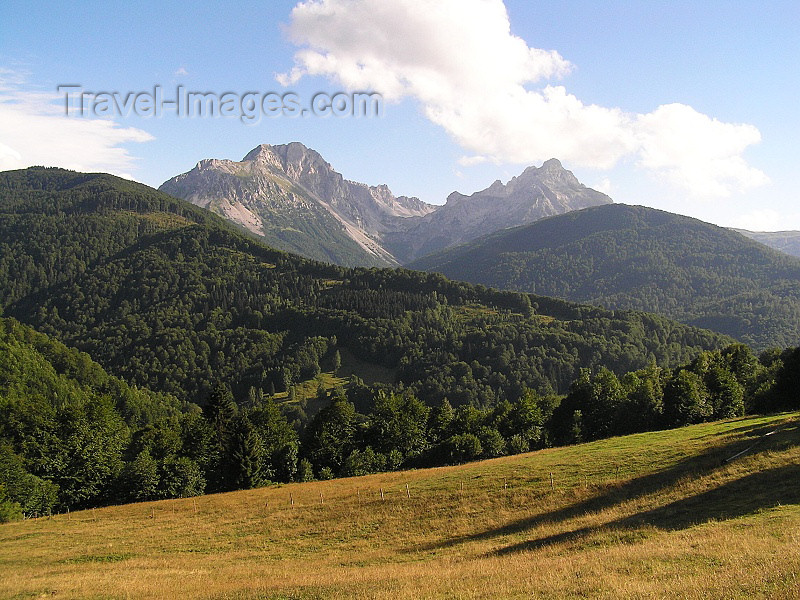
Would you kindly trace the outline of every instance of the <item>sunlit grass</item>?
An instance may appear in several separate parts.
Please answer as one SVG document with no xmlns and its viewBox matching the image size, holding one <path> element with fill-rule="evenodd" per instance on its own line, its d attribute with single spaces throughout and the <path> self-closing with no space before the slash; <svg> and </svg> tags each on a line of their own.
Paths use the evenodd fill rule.
<svg viewBox="0 0 800 600">
<path fill-rule="evenodd" d="M 359 359 L 346 349 L 340 349 L 341 365 L 335 374 L 332 370 L 323 371 L 315 377 L 292 385 L 294 392 L 294 399 L 293 403 L 304 407 L 305 412 L 310 416 L 316 414 L 319 410 L 330 402 L 327 396 L 323 398 L 318 398 L 318 392 L 321 387 L 328 395 L 338 387 L 345 389 L 351 383 L 351 376 L 355 375 L 368 385 L 379 383 L 391 383 L 395 381 L 396 369 L 391 369 L 363 361 Z M 274 393 L 274 400 L 279 403 L 291 403 L 288 391 Z M 325 367 L 331 367 L 327 363 L 332 362 L 328 356 Z"/>
<path fill-rule="evenodd" d="M 588 598 L 797 598 L 800 594 L 800 420 L 794 415 L 749 418 L 626 437 L 459 466 L 283 486 L 203 497 L 105 508 L 0 526 L 0 598 L 373 598 Z M 723 465 L 723 460 L 762 440 L 744 457 Z"/>
</svg>

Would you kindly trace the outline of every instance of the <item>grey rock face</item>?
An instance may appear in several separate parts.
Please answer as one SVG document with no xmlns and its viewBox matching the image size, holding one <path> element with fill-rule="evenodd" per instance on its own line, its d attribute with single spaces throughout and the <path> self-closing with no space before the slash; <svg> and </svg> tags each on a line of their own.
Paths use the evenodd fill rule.
<svg viewBox="0 0 800 600">
<path fill-rule="evenodd" d="M 554 158 L 539 167 L 530 167 L 506 184 L 497 181 L 488 188 L 468 196 L 453 191 L 445 205 L 437 207 L 406 196 L 395 197 L 386 185 L 371 186 L 347 180 L 327 163 L 319 153 L 296 142 L 285 145 L 259 145 L 238 162 L 212 159 L 200 161 L 195 168 L 164 183 L 161 190 L 223 215 L 279 248 L 312 258 L 344 265 L 385 266 L 403 264 L 430 252 L 468 241 L 491 232 L 532 222 L 544 217 L 611 202 L 608 196 L 585 187 Z"/>
<path fill-rule="evenodd" d="M 757 232 L 739 229 L 734 230 L 765 245 L 795 257 L 800 257 L 800 231 Z"/>
<path fill-rule="evenodd" d="M 486 189 L 467 196 L 457 192 L 450 194 L 445 205 L 431 214 L 412 222 L 408 222 L 404 229 L 388 236 L 386 245 L 403 264 L 432 252 L 467 242 L 481 236 L 503 229 L 531 223 L 542 218 L 598 205 L 612 203 L 611 197 L 582 185 L 570 171 L 564 169 L 558 160 L 550 159 L 539 168 L 530 166 L 520 175 L 513 178 L 505 185 L 498 180 Z"/>
</svg>

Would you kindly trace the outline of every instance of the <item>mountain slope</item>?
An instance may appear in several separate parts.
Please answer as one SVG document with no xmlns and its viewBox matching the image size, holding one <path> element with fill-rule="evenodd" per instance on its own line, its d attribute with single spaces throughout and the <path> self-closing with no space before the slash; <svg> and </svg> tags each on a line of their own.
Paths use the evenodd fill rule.
<svg viewBox="0 0 800 600">
<path fill-rule="evenodd" d="M 800 262 L 733 232 L 690 218 L 638 206 L 610 205 L 586 209 L 484 237 L 469 244 L 429 256 L 409 265 L 413 268 L 440 272 L 452 278 L 507 289 L 526 291 L 609 307 L 653 311 L 684 322 L 726 333 L 757 348 L 796 345 L 800 342 Z"/>
<path fill-rule="evenodd" d="M 262 237 L 271 245 L 315 259 L 347 266 L 385 266 L 397 263 L 381 245 L 376 237 L 399 218 L 425 215 L 434 208 L 416 199 L 393 196 L 386 186 L 371 187 L 346 180 L 314 151 L 297 142 L 280 146 L 261 145 L 247 154 L 242 161 L 216 160 L 202 160 L 193 170 L 173 178 L 162 185 L 159 190 L 216 212 Z"/>
<path fill-rule="evenodd" d="M 402 264 L 427 253 L 467 241 L 497 230 L 532 222 L 544 217 L 611 202 L 608 196 L 585 187 L 554 158 L 539 168 L 531 167 L 504 185 L 498 180 L 488 188 L 468 196 L 453 191 L 443 207 L 428 205 L 415 198 L 395 197 L 386 186 L 369 186 L 344 179 L 315 151 L 296 142 L 286 145 L 262 145 L 254 149 L 240 162 L 225 160 L 202 160 L 193 170 L 166 181 L 159 190 L 211 210 L 259 236 L 273 246 L 314 259 L 346 266 L 382 266 Z"/>
<path fill-rule="evenodd" d="M 173 397 L 135 388 L 108 374 L 85 354 L 69 348 L 11 319 L 1 318 L 0 323 L 0 505 L 4 492 L 27 515 L 43 516 L 57 506 L 83 506 L 99 500 L 109 501 L 122 467 L 123 456 L 132 432 L 156 421 L 178 415 L 184 407 Z M 122 495 L 127 501 L 132 496 Z"/>
<path fill-rule="evenodd" d="M 424 217 L 404 221 L 402 230 L 385 234 L 385 244 L 403 264 L 432 252 L 466 242 L 492 232 L 537 221 L 542 218 L 598 205 L 608 204 L 613 201 L 604 194 L 583 186 L 571 172 L 564 169 L 558 160 L 550 159 L 539 168 L 530 167 L 504 185 L 498 180 L 486 189 L 467 196 L 454 191 L 448 198 L 446 204 Z"/>
<path fill-rule="evenodd" d="M 144 186 L 106 175 L 37 168 L 0 174 L 0 308 L 8 314 L 89 353 L 111 372 L 139 385 L 171 393 L 184 400 L 203 402 L 215 380 L 228 381 L 243 396 L 252 387 L 284 391 L 297 382 L 312 379 L 338 347 L 364 363 L 382 366 L 429 405 L 448 397 L 453 404 L 490 404 L 518 396 L 523 387 L 564 391 L 582 367 L 606 366 L 620 373 L 642 367 L 654 360 L 663 366 L 686 363 L 702 349 L 720 347 L 731 339 L 648 314 L 608 311 L 541 297 L 502 292 L 449 281 L 439 276 L 400 270 L 356 270 L 317 263 L 277 251 L 235 230 L 229 223 L 207 211 Z"/>
<path fill-rule="evenodd" d="M 735 231 L 760 243 L 795 257 L 800 257 L 800 231 L 757 232 L 740 229 L 734 229 Z"/>
</svg>

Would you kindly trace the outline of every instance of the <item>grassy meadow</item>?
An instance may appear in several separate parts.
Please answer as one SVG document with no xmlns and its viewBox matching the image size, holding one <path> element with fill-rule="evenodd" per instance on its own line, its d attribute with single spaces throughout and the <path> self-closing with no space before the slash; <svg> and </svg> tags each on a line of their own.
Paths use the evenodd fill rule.
<svg viewBox="0 0 800 600">
<path fill-rule="evenodd" d="M 459 466 L 272 487 L 232 493 L 102 508 L 0 526 L 0 598 L 489 598 L 800 598 L 800 413 L 751 417 L 660 432 L 634 435 Z M 732 461 L 724 461 L 745 449 L 746 453 Z"/>
</svg>

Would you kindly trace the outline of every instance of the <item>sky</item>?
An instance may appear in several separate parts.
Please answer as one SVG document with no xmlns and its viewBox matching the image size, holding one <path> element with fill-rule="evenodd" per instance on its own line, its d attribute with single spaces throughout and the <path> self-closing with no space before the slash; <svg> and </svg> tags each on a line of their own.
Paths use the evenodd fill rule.
<svg viewBox="0 0 800 600">
<path fill-rule="evenodd" d="M 393 192 L 441 205 L 453 190 L 468 194 L 556 157 L 585 184 L 608 193 L 617 203 L 640 204 L 696 217 L 720 225 L 766 231 L 800 229 L 800 115 L 800 4 L 797 0 L 753 1 L 694 1 L 380 0 L 273 0 L 266 2 L 126 2 L 34 3 L 6 0 L 0 6 L 0 170 L 42 165 L 116 173 L 155 187 L 206 158 L 242 159 L 254 146 L 298 141 L 316 150 L 344 177 L 372 185 L 387 184 Z M 313 110 L 315 98 L 351 98 L 356 91 L 380 95 L 378 114 L 355 115 Z M 156 90 L 168 103 L 182 92 L 200 92 L 227 103 L 225 114 L 179 114 L 169 103 L 156 110 Z M 264 114 L 249 113 L 252 99 L 264 100 Z M 83 114 L 76 102 L 83 92 Z"/>
</svg>

